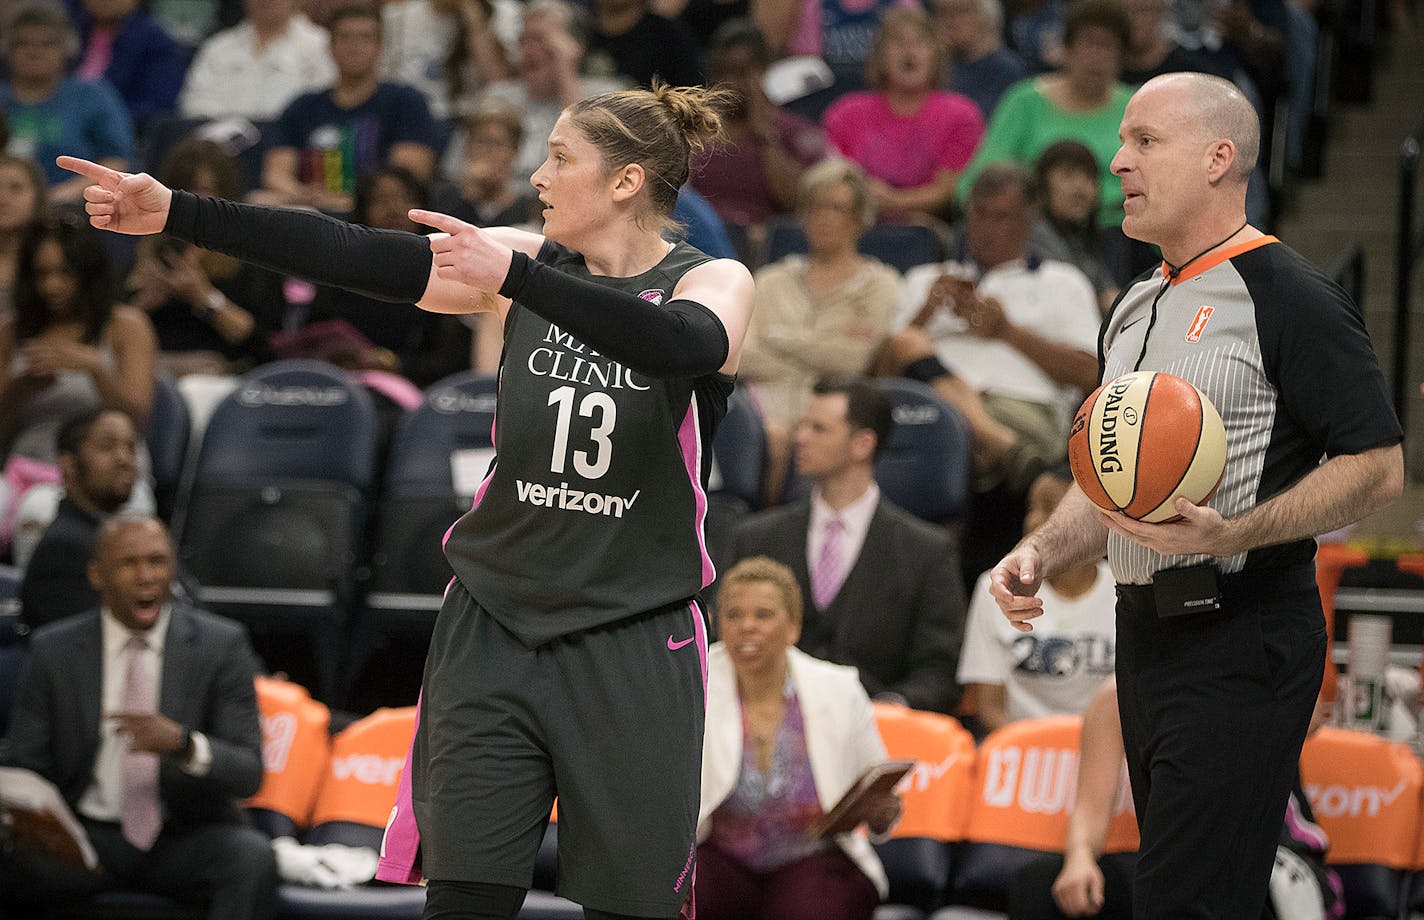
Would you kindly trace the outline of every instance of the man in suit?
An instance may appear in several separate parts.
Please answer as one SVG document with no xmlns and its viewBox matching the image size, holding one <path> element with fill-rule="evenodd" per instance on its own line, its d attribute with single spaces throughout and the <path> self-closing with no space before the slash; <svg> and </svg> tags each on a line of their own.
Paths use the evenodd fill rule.
<svg viewBox="0 0 1424 920">
<path fill-rule="evenodd" d="M 28 564 L 21 587 L 21 620 L 32 629 L 98 606 L 99 596 L 87 577 L 87 569 L 101 520 L 117 512 L 129 499 L 137 477 L 137 430 L 128 416 L 120 410 L 100 408 L 84 411 L 65 421 L 57 435 L 57 455 L 65 492 L 55 517 L 46 530 Z"/>
<path fill-rule="evenodd" d="M 55 623 L 35 633 L 12 713 L 7 765 L 31 770 L 53 783 L 84 827 L 99 858 L 101 873 L 67 870 L 19 850 L 0 860 L 0 890 L 47 905 L 120 887 L 209 902 L 209 918 L 231 920 L 272 917 L 277 867 L 267 838 L 244 822 L 237 800 L 255 793 L 262 779 L 261 733 L 254 687 L 254 655 L 242 627 L 171 600 L 175 555 L 167 532 L 158 520 L 122 512 L 101 524 L 89 576 L 100 598 L 100 609 Z"/>
<path fill-rule="evenodd" d="M 916 708 L 950 713 L 961 694 L 955 675 L 967 610 L 957 555 L 946 532 L 916 518 L 881 497 L 874 477 L 876 460 L 894 425 L 890 400 L 870 382 L 852 377 L 819 380 L 795 436 L 796 471 L 814 485 L 809 498 L 755 515 L 740 525 L 735 542 L 736 559 L 763 554 L 790 566 L 809 602 L 798 647 L 815 657 L 857 667 L 866 690 L 872 697 L 902 701 Z"/>
</svg>

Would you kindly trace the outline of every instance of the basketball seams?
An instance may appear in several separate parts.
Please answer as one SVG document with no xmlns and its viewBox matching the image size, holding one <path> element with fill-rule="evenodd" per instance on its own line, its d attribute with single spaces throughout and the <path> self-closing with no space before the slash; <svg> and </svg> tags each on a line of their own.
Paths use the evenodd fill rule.
<svg viewBox="0 0 1424 920">
<path fill-rule="evenodd" d="M 1075 416 L 1075 430 L 1079 419 L 1083 423 L 1078 436 L 1070 432 L 1069 445 L 1069 461 L 1072 474 L 1089 499 L 1097 506 L 1103 507 L 1113 502 L 1096 474 L 1097 464 L 1094 445 L 1086 433 L 1091 429 L 1104 386 L 1100 386 L 1087 399 L 1084 405 Z M 1088 467 L 1082 470 L 1083 463 Z"/>
<path fill-rule="evenodd" d="M 1184 403 L 1167 408 L 1163 405 L 1144 419 L 1143 439 L 1150 435 L 1146 429 L 1155 420 L 1169 416 L 1176 420 L 1195 419 L 1195 430 L 1189 438 L 1183 436 L 1180 441 L 1175 437 L 1164 434 L 1158 441 L 1162 446 L 1151 464 L 1151 482 L 1157 487 L 1148 495 L 1149 500 L 1156 499 L 1156 504 L 1145 510 L 1136 507 L 1129 509 L 1128 514 L 1149 524 L 1167 521 L 1177 517 L 1174 506 L 1175 499 L 1184 489 L 1191 471 L 1200 459 L 1205 423 L 1203 402 L 1196 388 L 1173 386 L 1171 395 L 1175 401 L 1179 396 Z M 1142 482 L 1143 476 L 1139 471 L 1138 482 Z M 1162 422 L 1169 430 L 1170 424 Z M 1183 449 L 1189 443 L 1190 449 Z"/>
<path fill-rule="evenodd" d="M 1174 497 L 1184 494 L 1201 503 L 1222 480 L 1220 474 L 1207 481 L 1219 451 L 1225 448 L 1220 416 L 1204 394 L 1170 371 L 1121 374 L 1093 392 L 1075 417 L 1075 427 L 1070 436 L 1070 463 L 1085 495 L 1099 507 L 1120 511 L 1143 522 L 1154 523 L 1175 518 Z M 1213 363 L 1230 356 L 1199 354 L 1185 364 Z M 1216 369 L 1232 377 L 1240 371 L 1235 366 Z"/>
</svg>

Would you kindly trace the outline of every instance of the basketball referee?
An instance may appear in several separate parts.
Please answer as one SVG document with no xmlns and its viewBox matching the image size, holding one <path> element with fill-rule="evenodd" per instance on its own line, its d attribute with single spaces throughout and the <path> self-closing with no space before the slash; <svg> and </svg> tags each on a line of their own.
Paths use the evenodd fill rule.
<svg viewBox="0 0 1424 920">
<path fill-rule="evenodd" d="M 1360 314 L 1344 293 L 1287 246 L 1249 225 L 1245 216 L 1246 186 L 1260 147 L 1257 114 L 1232 84 L 1219 78 L 1176 72 L 1149 81 L 1130 100 L 1120 130 L 1122 145 L 1111 166 L 1126 194 L 1124 232 L 1161 248 L 1164 264 L 1136 279 L 1120 296 L 1101 327 L 1099 354 L 1103 381 L 1139 369 L 1171 372 L 1197 385 L 1221 411 L 1229 446 L 1223 483 L 1206 507 L 1178 500 L 1179 521 L 1150 525 L 1098 510 L 1076 486 L 1042 527 L 1030 534 L 992 571 L 992 590 L 1006 617 L 1024 632 L 1042 611 L 1036 592 L 1044 579 L 1106 553 L 1118 584 L 1117 619 L 1119 706 L 1141 841 L 1132 912 L 1140 920 L 1253 920 L 1263 915 L 1276 841 L 1313 704 L 1322 682 L 1326 636 L 1313 570 L 1314 535 L 1336 529 L 1384 505 L 1403 489 L 1402 436 Z"/>
</svg>

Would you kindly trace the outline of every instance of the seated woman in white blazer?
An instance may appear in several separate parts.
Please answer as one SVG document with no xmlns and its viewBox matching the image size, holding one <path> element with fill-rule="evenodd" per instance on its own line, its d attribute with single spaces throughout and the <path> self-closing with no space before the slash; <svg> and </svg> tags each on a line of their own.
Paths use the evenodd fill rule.
<svg viewBox="0 0 1424 920">
<path fill-rule="evenodd" d="M 870 703 L 854 669 L 811 658 L 794 647 L 801 629 L 802 601 L 796 579 L 786 566 L 762 556 L 739 561 L 723 578 L 718 597 L 719 642 L 710 648 L 697 858 L 696 907 L 699 920 L 868 920 L 888 889 L 884 870 L 868 839 L 860 833 L 843 834 L 829 841 L 814 840 L 807 832 L 813 822 L 838 801 L 866 768 L 887 759 Z M 872 834 L 886 834 L 900 815 L 900 800 L 892 793 L 873 806 L 868 826 Z"/>
</svg>

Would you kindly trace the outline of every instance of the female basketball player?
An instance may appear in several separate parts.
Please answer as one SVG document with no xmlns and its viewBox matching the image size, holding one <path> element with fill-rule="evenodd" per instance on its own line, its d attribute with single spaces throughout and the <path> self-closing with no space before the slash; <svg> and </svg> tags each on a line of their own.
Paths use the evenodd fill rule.
<svg viewBox="0 0 1424 920">
<path fill-rule="evenodd" d="M 383 850 L 382 878 L 429 881 L 426 918 L 514 918 L 520 907 L 555 794 L 559 798 L 560 893 L 581 903 L 590 917 L 672 917 L 692 889 L 707 639 L 694 595 L 714 577 L 702 536 L 709 443 L 726 406 L 751 310 L 753 282 L 744 266 L 662 238 L 693 149 L 719 130 L 720 91 L 661 87 L 595 96 L 567 108 L 548 139 L 549 157 L 531 179 L 544 206 L 544 235 L 503 228 L 484 231 L 443 215 L 413 210 L 412 218 L 441 232 L 429 237 L 363 228 L 308 213 L 259 208 L 169 190 L 147 175 L 125 175 L 79 159 L 61 158 L 59 164 L 96 181 L 84 194 L 94 226 L 129 234 L 166 233 L 254 262 L 373 296 L 441 312 L 497 311 L 505 329 L 496 430 L 497 456 L 469 511 L 448 532 L 444 550 L 456 573 L 437 621 L 425 670 L 419 726 Z"/>
</svg>

